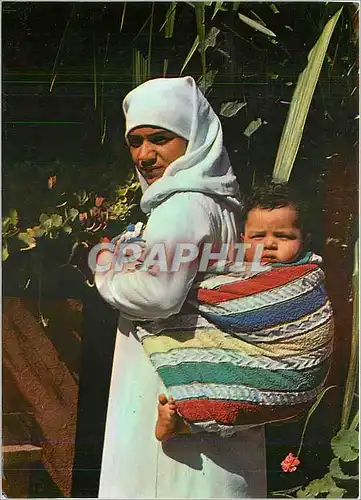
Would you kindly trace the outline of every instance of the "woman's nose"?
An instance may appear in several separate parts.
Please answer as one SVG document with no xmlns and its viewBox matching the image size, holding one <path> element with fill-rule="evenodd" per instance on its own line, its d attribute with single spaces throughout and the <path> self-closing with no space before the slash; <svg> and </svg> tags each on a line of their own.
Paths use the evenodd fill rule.
<svg viewBox="0 0 361 500">
<path fill-rule="evenodd" d="M 142 165 L 143 166 L 147 166 L 147 165 L 151 166 L 156 160 L 156 154 L 155 150 L 153 146 L 150 142 L 146 141 L 143 141 L 143 142 L 139 149 L 138 150 L 138 160 Z"/>
</svg>

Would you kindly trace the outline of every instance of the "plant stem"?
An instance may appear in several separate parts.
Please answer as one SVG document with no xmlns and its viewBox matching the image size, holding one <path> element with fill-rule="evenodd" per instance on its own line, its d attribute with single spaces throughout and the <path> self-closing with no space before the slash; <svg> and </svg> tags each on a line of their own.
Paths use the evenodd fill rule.
<svg viewBox="0 0 361 500">
<path fill-rule="evenodd" d="M 353 401 L 353 396 L 357 380 L 358 353 L 359 345 L 359 332 L 358 328 L 359 310 L 359 290 L 358 286 L 359 270 L 358 266 L 359 256 L 359 240 L 356 241 L 354 253 L 354 266 L 352 279 L 353 297 L 353 312 L 352 331 L 350 355 L 348 373 L 345 388 L 345 392 L 342 411 L 341 422 L 341 429 L 347 428 Z"/>
</svg>

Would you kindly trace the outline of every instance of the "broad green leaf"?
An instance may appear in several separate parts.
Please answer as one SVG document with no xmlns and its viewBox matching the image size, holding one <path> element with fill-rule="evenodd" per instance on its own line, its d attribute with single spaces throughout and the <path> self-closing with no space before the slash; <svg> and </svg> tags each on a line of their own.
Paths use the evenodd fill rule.
<svg viewBox="0 0 361 500">
<path fill-rule="evenodd" d="M 63 219 L 61 215 L 57 214 L 53 214 L 51 215 L 52 227 L 57 228 L 58 228 L 62 225 L 63 221 Z"/>
<path fill-rule="evenodd" d="M 262 120 L 261 118 L 257 118 L 256 120 L 251 121 L 245 130 L 244 129 L 243 135 L 244 135 L 249 138 L 254 132 L 260 128 L 262 124 Z"/>
<path fill-rule="evenodd" d="M 199 87 L 203 94 L 205 94 L 209 88 L 213 85 L 214 80 L 218 72 L 218 70 L 211 70 L 206 73 L 205 77 L 202 76 L 197 82 Z"/>
<path fill-rule="evenodd" d="M 342 470 L 340 464 L 339 458 L 333 458 L 329 466 L 329 470 L 332 477 L 336 479 L 347 480 L 357 480 L 359 479 L 359 475 L 355 475 L 353 476 L 345 474 Z"/>
<path fill-rule="evenodd" d="M 231 101 L 230 102 L 222 103 L 220 111 L 220 115 L 226 117 L 231 117 L 237 114 L 241 109 L 247 105 L 247 102 Z"/>
<path fill-rule="evenodd" d="M 28 232 L 22 232 L 24 233 L 19 233 L 18 236 L 19 240 L 26 244 L 27 246 L 24 248 L 19 249 L 22 251 L 30 250 L 36 246 L 36 241 L 34 237 Z"/>
<path fill-rule="evenodd" d="M 341 429 L 337 434 L 331 441 L 331 446 L 334 453 L 336 457 L 340 458 L 346 462 L 353 461 L 357 459 L 359 455 L 359 435 L 357 431 L 353 430 Z"/>
<path fill-rule="evenodd" d="M 297 498 L 315 498 L 322 494 L 326 493 L 328 498 L 342 498 L 346 490 L 338 487 L 330 475 L 326 474 L 323 478 L 312 480 L 306 487 L 302 489 L 297 492 Z"/>
<path fill-rule="evenodd" d="M 242 14 L 238 13 L 238 15 L 241 21 L 242 21 L 254 29 L 259 31 L 267 35 L 267 36 L 276 37 L 276 34 L 270 30 L 260 23 Z"/>
<path fill-rule="evenodd" d="M 71 226 L 66 224 L 66 225 L 63 226 L 62 229 L 65 233 L 69 234 L 72 233 L 73 230 Z"/>
<path fill-rule="evenodd" d="M 13 225 L 17 225 L 18 221 L 18 213 L 16 209 L 11 209 L 9 213 L 9 217 Z"/>
<path fill-rule="evenodd" d="M 50 219 L 48 215 L 49 214 L 43 213 L 42 213 L 39 218 L 39 220 L 40 224 L 44 224 Z"/>
<path fill-rule="evenodd" d="M 42 229 L 43 229 L 46 231 L 50 230 L 52 226 L 52 221 L 50 217 L 47 214 L 43 213 L 42 213 L 39 218 L 40 224 Z"/>
<path fill-rule="evenodd" d="M 331 37 L 341 12 L 342 8 L 327 22 L 319 39 L 308 55 L 308 63 L 304 71 L 300 74 L 292 99 L 282 134 L 276 157 L 273 173 L 273 179 L 278 182 L 287 182 L 290 176 L 302 137 L 303 132 L 308 112 L 324 59 L 329 43 Z"/>
<path fill-rule="evenodd" d="M 9 256 L 8 246 L 6 243 L 2 245 L 2 261 L 6 261 Z"/>
</svg>

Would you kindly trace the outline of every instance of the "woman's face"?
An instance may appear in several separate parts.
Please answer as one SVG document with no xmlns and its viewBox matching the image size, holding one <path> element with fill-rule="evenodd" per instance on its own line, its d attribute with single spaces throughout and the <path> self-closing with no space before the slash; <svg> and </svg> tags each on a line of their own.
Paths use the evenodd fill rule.
<svg viewBox="0 0 361 500">
<path fill-rule="evenodd" d="M 149 185 L 153 183 L 163 176 L 164 172 L 172 162 L 185 154 L 188 143 L 188 141 L 165 129 L 149 127 L 137 127 L 130 132 L 127 137 L 131 156 L 134 164 Z"/>
</svg>

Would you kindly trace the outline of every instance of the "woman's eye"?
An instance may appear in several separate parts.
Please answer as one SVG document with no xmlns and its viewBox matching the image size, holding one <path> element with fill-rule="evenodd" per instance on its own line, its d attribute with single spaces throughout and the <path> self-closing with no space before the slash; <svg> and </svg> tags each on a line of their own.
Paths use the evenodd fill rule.
<svg viewBox="0 0 361 500">
<path fill-rule="evenodd" d="M 164 144 L 171 140 L 172 139 L 171 137 L 163 136 L 156 136 L 152 138 L 152 142 L 155 144 Z"/>
<path fill-rule="evenodd" d="M 129 146 L 135 148 L 141 147 L 143 140 L 139 138 L 140 139 L 133 137 L 129 137 L 128 140 Z"/>
</svg>

